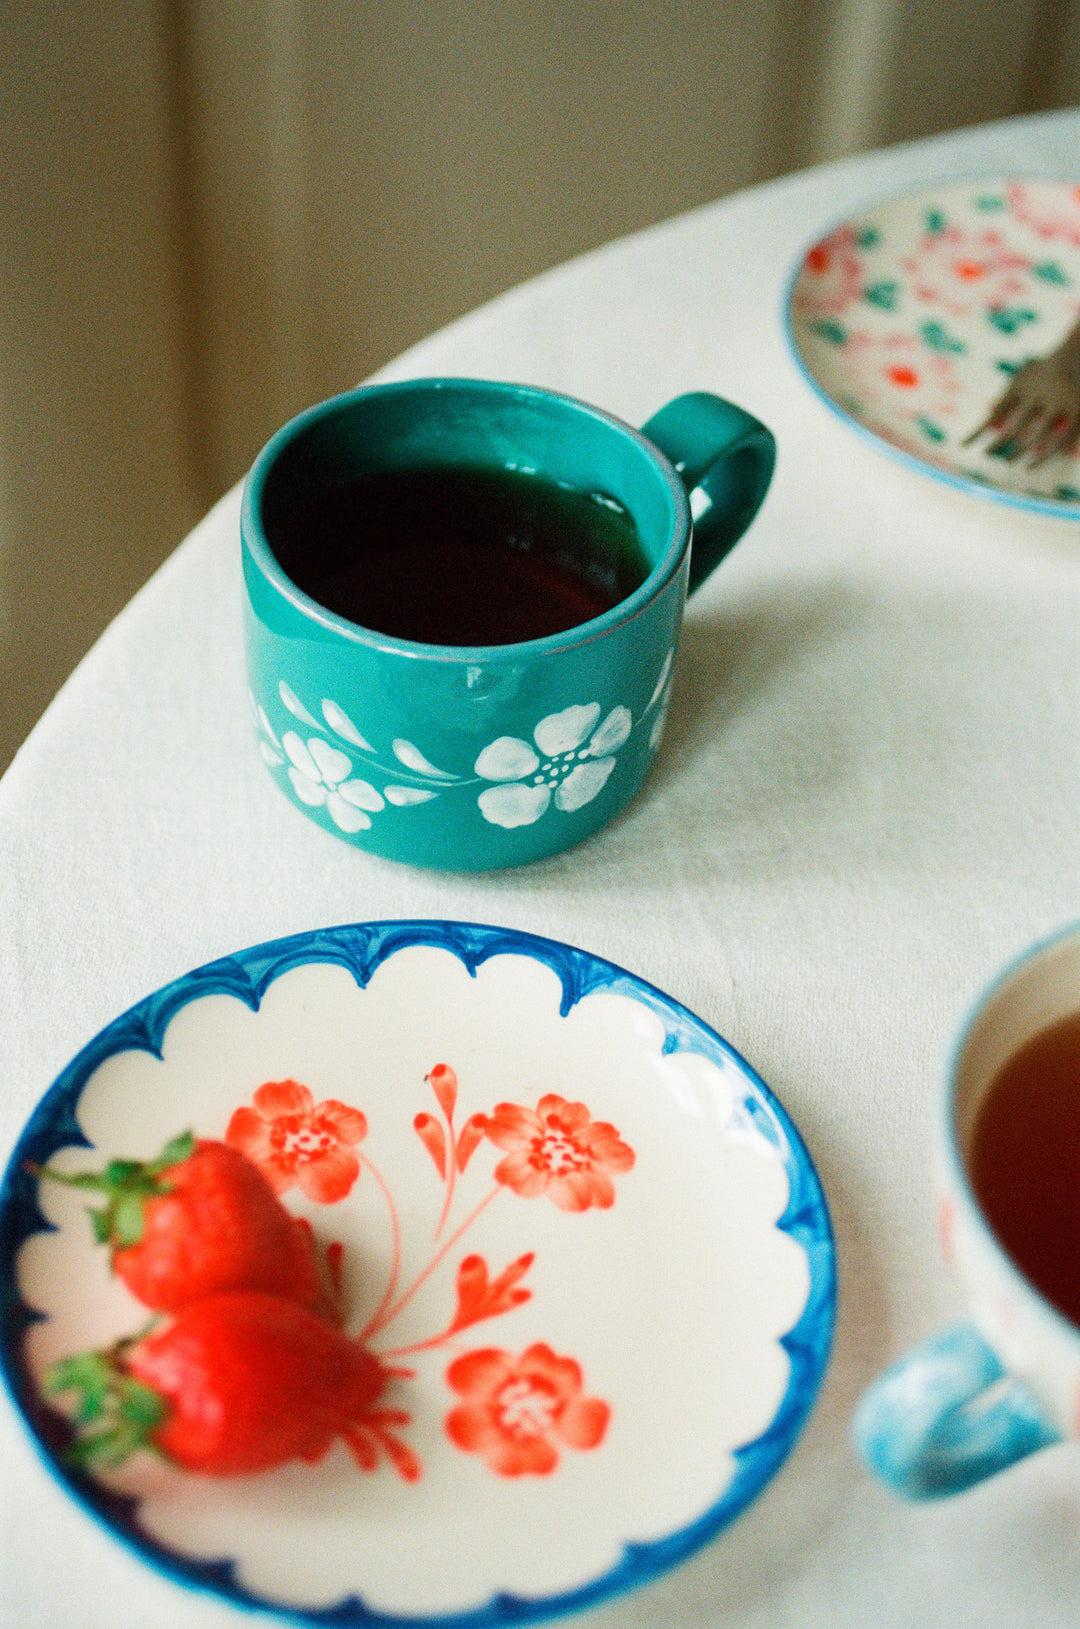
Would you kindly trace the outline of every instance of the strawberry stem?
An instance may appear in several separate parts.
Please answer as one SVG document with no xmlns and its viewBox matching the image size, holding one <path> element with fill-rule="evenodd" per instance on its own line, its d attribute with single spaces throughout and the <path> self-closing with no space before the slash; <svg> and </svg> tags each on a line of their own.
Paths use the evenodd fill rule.
<svg viewBox="0 0 1080 1629">
<path fill-rule="evenodd" d="M 170 1192 L 170 1184 L 162 1179 L 166 1173 L 193 1155 L 196 1145 L 194 1133 L 187 1131 L 170 1140 L 155 1160 L 113 1159 L 99 1172 L 66 1173 L 47 1166 L 29 1166 L 32 1174 L 66 1186 L 104 1194 L 106 1202 L 102 1207 L 88 1210 L 96 1242 L 118 1249 L 138 1244 L 142 1239 L 144 1227 L 144 1205 L 146 1200 Z"/>
<path fill-rule="evenodd" d="M 89 1351 L 53 1363 L 45 1376 L 45 1387 L 51 1394 L 75 1393 L 75 1440 L 65 1456 L 76 1465 L 118 1466 L 138 1448 L 152 1446 L 152 1435 L 166 1417 L 169 1405 L 158 1393 L 123 1371 L 121 1359 L 123 1349 L 128 1341 L 107 1352 Z"/>
</svg>

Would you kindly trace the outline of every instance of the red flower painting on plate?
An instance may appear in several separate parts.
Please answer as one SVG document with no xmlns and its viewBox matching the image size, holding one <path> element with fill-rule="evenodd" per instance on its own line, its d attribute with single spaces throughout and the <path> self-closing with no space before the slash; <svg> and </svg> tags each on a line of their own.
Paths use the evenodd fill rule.
<svg viewBox="0 0 1080 1629">
<path fill-rule="evenodd" d="M 312 1091 L 292 1079 L 262 1084 L 253 1095 L 252 1104 L 239 1107 L 230 1118 L 225 1140 L 245 1153 L 263 1172 L 279 1195 L 295 1184 L 310 1199 L 318 1203 L 333 1203 L 346 1197 L 359 1174 L 361 1165 L 354 1147 L 367 1135 L 367 1117 L 359 1110 L 331 1099 L 316 1104 Z"/>
<path fill-rule="evenodd" d="M 420 1355 L 439 1352 L 450 1359 L 441 1374 L 455 1401 L 443 1418 L 443 1441 L 478 1458 L 498 1477 L 548 1476 L 557 1470 L 566 1451 L 593 1451 L 603 1444 L 613 1412 L 610 1402 L 588 1392 L 581 1362 L 537 1338 L 516 1351 L 492 1345 L 471 1348 L 461 1338 L 478 1323 L 513 1315 L 534 1299 L 528 1279 L 538 1257 L 532 1248 L 493 1264 L 480 1252 L 461 1249 L 467 1233 L 501 1196 L 549 1200 L 568 1220 L 590 1211 L 608 1211 L 617 1201 L 617 1181 L 633 1171 L 636 1155 L 610 1122 L 593 1118 L 586 1104 L 546 1091 L 532 1103 L 504 1101 L 457 1121 L 459 1082 L 454 1068 L 439 1062 L 424 1077 L 438 1112 L 423 1108 L 412 1115 L 412 1127 L 443 1190 L 431 1209 L 436 1218 L 430 1243 L 418 1249 L 404 1222 L 415 1228 L 415 1205 L 403 1213 L 388 1177 L 368 1151 L 369 1118 L 361 1108 L 332 1097 L 318 1098 L 309 1086 L 291 1078 L 264 1082 L 228 1117 L 223 1140 L 258 1167 L 278 1200 L 296 1190 L 308 1203 L 329 1211 L 347 1199 L 364 1172 L 385 1209 L 388 1244 L 384 1282 L 361 1327 L 350 1328 L 341 1302 L 346 1250 L 338 1240 L 316 1237 L 327 1286 L 318 1314 L 334 1327 L 326 1346 L 346 1340 L 359 1361 L 381 1376 L 377 1394 L 351 1413 L 344 1434 L 355 1464 L 369 1474 L 388 1463 L 406 1483 L 423 1476 L 422 1456 L 408 1439 L 415 1419 L 406 1396 L 386 1395 L 416 1383 Z M 444 1317 L 426 1332 L 416 1333 L 415 1308 L 437 1304 L 443 1275 L 448 1279 Z M 500 1152 L 485 1181 L 481 1152 L 488 1143 Z M 133 1333 L 115 1349 L 121 1353 L 137 1338 Z M 405 1326 L 398 1323 L 407 1308 L 413 1312 Z"/>
<path fill-rule="evenodd" d="M 481 1456 L 496 1473 L 510 1478 L 529 1473 L 547 1475 L 558 1466 L 560 1446 L 591 1450 L 601 1443 L 610 1417 L 610 1406 L 602 1399 L 584 1396 L 582 1369 L 572 1358 L 559 1357 L 544 1343 L 533 1344 L 518 1357 L 494 1347 L 473 1351 L 454 1361 L 447 1370 L 446 1381 L 463 1400 L 446 1418 L 446 1434 L 458 1447 Z"/>
<path fill-rule="evenodd" d="M 585 1105 L 546 1093 L 533 1110 L 511 1103 L 498 1104 L 486 1126 L 487 1137 L 508 1156 L 495 1168 L 495 1179 L 526 1198 L 545 1195 L 564 1211 L 583 1211 L 593 1206 L 608 1209 L 615 1201 L 614 1177 L 632 1169 L 635 1155 L 609 1123 L 592 1121 Z"/>
</svg>

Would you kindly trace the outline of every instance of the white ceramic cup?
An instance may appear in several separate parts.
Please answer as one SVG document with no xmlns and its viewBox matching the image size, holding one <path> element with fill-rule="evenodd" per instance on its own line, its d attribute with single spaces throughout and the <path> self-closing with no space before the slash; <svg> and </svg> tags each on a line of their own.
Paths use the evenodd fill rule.
<svg viewBox="0 0 1080 1629">
<path fill-rule="evenodd" d="M 1007 969 L 979 1002 L 959 1037 L 938 1110 L 934 1134 L 934 1175 L 943 1247 L 966 1296 L 970 1317 L 910 1351 L 868 1389 L 855 1416 L 855 1440 L 870 1468 L 894 1490 L 914 1499 L 961 1491 L 1055 1440 L 1080 1437 L 1080 1329 L 1048 1303 L 1001 1246 L 975 1197 L 967 1168 L 972 1135 L 985 1095 L 1001 1068 L 1025 1043 L 1056 1022 L 1080 1010 L 1080 924 L 1034 946 Z"/>
</svg>

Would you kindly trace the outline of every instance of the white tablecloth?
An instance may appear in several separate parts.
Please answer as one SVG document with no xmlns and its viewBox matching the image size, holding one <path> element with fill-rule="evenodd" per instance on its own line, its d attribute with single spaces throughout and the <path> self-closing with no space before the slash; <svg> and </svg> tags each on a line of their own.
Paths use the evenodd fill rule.
<svg viewBox="0 0 1080 1629">
<path fill-rule="evenodd" d="M 117 620 L 71 678 L 0 784 L 0 1153 L 5 1158 L 32 1107 L 73 1053 L 115 1014 L 173 977 L 235 948 L 320 924 L 389 917 L 450 917 L 515 926 L 578 944 L 629 968 L 692 1007 L 749 1058 L 797 1120 L 824 1182 L 837 1234 L 841 1303 L 831 1366 L 809 1425 L 773 1483 L 725 1533 L 668 1576 L 589 1615 L 596 1629 L 677 1623 L 681 1629 L 1060 1627 L 1080 1621 L 1080 1453 L 1051 1449 L 972 1493 L 928 1508 L 903 1506 L 873 1484 L 850 1448 L 851 1411 L 866 1382 L 896 1353 L 958 1311 L 958 1296 L 939 1261 L 925 1167 L 928 1111 L 953 1031 L 980 986 L 1018 947 L 1080 914 L 1080 542 L 1075 527 L 956 491 L 890 459 L 832 415 L 805 385 L 788 353 L 780 315 L 789 272 L 807 243 L 848 208 L 901 185 L 965 173 L 1076 173 L 1080 112 L 967 131 L 809 171 L 736 195 L 563 266 L 432 337 L 385 372 L 515 377 L 568 390 L 639 424 L 675 393 L 701 387 L 733 397 L 772 425 L 781 449 L 774 486 L 751 533 L 691 604 L 665 746 L 647 791 L 619 823 L 579 850 L 521 872 L 458 878 L 416 872 L 354 852 L 291 809 L 252 748 L 241 653 L 237 491 L 226 496 Z M 7 1399 L 0 1399 L 0 1624 L 5 1629 L 229 1629 L 235 1611 L 160 1578 L 73 1505 L 45 1470 Z"/>
</svg>

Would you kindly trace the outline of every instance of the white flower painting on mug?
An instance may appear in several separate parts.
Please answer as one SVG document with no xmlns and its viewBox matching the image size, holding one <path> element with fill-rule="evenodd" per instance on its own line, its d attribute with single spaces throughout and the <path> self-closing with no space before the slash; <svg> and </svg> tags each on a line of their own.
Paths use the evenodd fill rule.
<svg viewBox="0 0 1080 1629">
<path fill-rule="evenodd" d="M 531 739 L 508 735 L 497 736 L 483 748 L 468 775 L 438 768 L 413 742 L 397 737 L 390 746 L 393 763 L 380 763 L 377 751 L 338 702 L 323 698 L 316 718 L 284 680 L 278 686 L 278 696 L 288 712 L 306 728 L 303 735 L 291 728 L 277 735 L 263 706 L 251 698 L 261 754 L 270 769 L 284 769 L 292 796 L 308 809 L 324 808 L 338 829 L 348 836 L 371 828 L 373 816 L 430 802 L 451 789 L 478 787 L 477 808 L 484 821 L 507 830 L 535 823 L 551 809 L 567 816 L 593 802 L 617 767 L 617 755 L 638 726 L 649 723 L 649 750 L 655 753 L 660 743 L 671 691 L 674 650 L 667 651 L 649 701 L 636 722 L 629 708 L 619 703 L 605 711 L 599 701 L 577 702 L 542 717 L 531 731 Z M 357 753 L 364 759 L 365 777 L 354 773 Z"/>
<path fill-rule="evenodd" d="M 482 751 L 474 765 L 478 775 L 494 784 L 480 793 L 477 802 L 486 821 L 506 828 L 532 824 L 552 805 L 569 814 L 593 800 L 601 791 L 615 766 L 615 754 L 631 735 L 632 715 L 624 705 L 613 708 L 600 724 L 601 705 L 575 705 L 541 719 L 533 731 L 533 744 L 513 736 L 500 736 Z"/>
<path fill-rule="evenodd" d="M 351 833 L 371 827 L 370 815 L 385 808 L 385 799 L 368 781 L 352 778 L 352 761 L 346 754 L 319 737 L 313 737 L 305 743 L 295 731 L 284 733 L 281 743 L 290 761 L 288 775 L 298 800 L 312 808 L 325 804 L 338 829 Z"/>
</svg>

